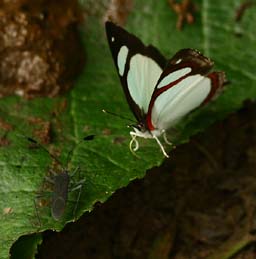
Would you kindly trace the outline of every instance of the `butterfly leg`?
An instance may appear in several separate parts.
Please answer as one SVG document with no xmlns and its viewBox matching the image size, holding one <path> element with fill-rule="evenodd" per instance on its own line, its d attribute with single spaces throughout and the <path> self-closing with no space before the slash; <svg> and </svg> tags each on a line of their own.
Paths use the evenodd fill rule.
<svg viewBox="0 0 256 259">
<path fill-rule="evenodd" d="M 165 143 L 173 147 L 174 150 L 176 147 L 173 143 L 169 141 L 167 137 L 166 132 L 167 131 L 163 130 L 163 136 Z"/>
<path fill-rule="evenodd" d="M 164 148 L 162 144 L 159 140 L 155 135 L 152 135 L 153 137 L 157 142 L 161 149 L 163 154 L 164 154 L 165 157 L 169 158 L 169 157 Z"/>
<path fill-rule="evenodd" d="M 163 129 L 162 133 L 165 143 L 171 146 L 173 146 L 173 143 L 169 141 L 167 137 L 165 129 L 164 131 Z"/>
</svg>

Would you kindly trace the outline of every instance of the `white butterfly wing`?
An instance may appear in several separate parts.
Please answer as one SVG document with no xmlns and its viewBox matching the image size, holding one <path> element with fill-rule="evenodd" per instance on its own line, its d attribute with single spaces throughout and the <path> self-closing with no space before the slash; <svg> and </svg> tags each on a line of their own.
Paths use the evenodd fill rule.
<svg viewBox="0 0 256 259">
<path fill-rule="evenodd" d="M 126 96 L 126 98 L 134 114 L 139 122 L 143 121 L 147 113 L 152 94 L 159 78 L 166 64 L 166 60 L 157 49 L 152 46 L 146 46 L 135 36 L 129 33 L 120 27 L 110 22 L 106 22 L 106 32 L 110 48 L 117 70 L 118 74 Z"/>
<path fill-rule="evenodd" d="M 196 50 L 188 49 L 183 49 L 177 53 L 168 63 L 166 68 L 161 75 L 159 80 L 154 90 L 150 103 L 147 118 L 148 127 L 151 131 L 155 129 L 161 130 L 165 130 L 174 125 L 184 116 L 196 108 L 212 99 L 223 87 L 223 86 L 226 81 L 224 72 L 213 72 L 208 74 L 213 65 L 212 61 L 204 56 Z"/>
<path fill-rule="evenodd" d="M 163 70 L 161 68 L 154 60 L 146 56 L 139 54 L 137 54 L 131 57 L 129 69 L 127 75 L 127 83 L 130 95 L 134 101 L 140 108 L 146 114 L 147 113 L 149 104 L 156 84 Z"/>
<path fill-rule="evenodd" d="M 202 104 L 209 94 L 211 90 L 211 80 L 207 77 L 199 75 L 191 75 L 182 80 L 174 86 L 165 91 L 156 98 L 152 111 L 152 119 L 153 125 L 159 129 L 166 129 L 176 124 L 182 117 Z"/>
</svg>

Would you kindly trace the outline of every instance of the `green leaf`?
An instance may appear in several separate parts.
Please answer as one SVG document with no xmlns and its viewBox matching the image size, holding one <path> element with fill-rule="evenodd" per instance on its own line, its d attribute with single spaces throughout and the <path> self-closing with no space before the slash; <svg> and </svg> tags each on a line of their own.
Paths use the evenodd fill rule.
<svg viewBox="0 0 256 259">
<path fill-rule="evenodd" d="M 43 193 L 47 190 L 41 189 L 44 179 L 52 165 L 52 159 L 41 149 L 29 149 L 27 140 L 16 133 L 31 136 L 35 126 L 28 122 L 30 117 L 37 117 L 52 123 L 54 132 L 54 141 L 51 147 L 58 148 L 61 152 L 61 160 L 65 161 L 66 156 L 71 147 L 86 135 L 96 134 L 95 140 L 81 144 L 74 151 L 71 162 L 71 168 L 81 167 L 81 177 L 86 179 L 78 206 L 77 216 L 93 209 L 93 205 L 98 201 L 103 202 L 117 189 L 125 186 L 134 179 L 143 177 L 147 169 L 161 164 L 163 156 L 154 140 L 139 139 L 141 149 L 137 152 L 139 159 L 130 153 L 128 146 L 130 139 L 126 121 L 102 113 L 102 109 L 106 109 L 124 116 L 133 117 L 129 109 L 120 85 L 107 44 L 102 19 L 105 11 L 103 5 L 92 4 L 90 8 L 98 9 L 87 13 L 94 13 L 98 15 L 89 15 L 81 29 L 81 34 L 86 51 L 86 65 L 84 70 L 72 91 L 65 96 L 53 99 L 43 98 L 30 101 L 26 101 L 16 97 L 5 98 L 0 100 L 0 117 L 14 126 L 14 130 L 8 133 L 7 137 L 10 141 L 10 146 L 0 147 L 0 162 L 1 170 L 0 193 L 0 258 L 7 258 L 10 246 L 19 236 L 47 229 L 55 229 L 59 230 L 69 221 L 73 220 L 73 211 L 76 201 L 77 193 L 70 193 L 65 215 L 61 221 L 57 222 L 51 217 L 49 205 L 35 209 L 34 203 L 37 192 Z M 226 114 L 237 110 L 245 99 L 252 99 L 256 97 L 256 91 L 254 59 L 254 52 L 256 40 L 256 17 L 255 10 L 247 10 L 240 25 L 243 32 L 242 37 L 236 37 L 235 32 L 237 25 L 234 20 L 235 12 L 237 6 L 236 1 L 231 0 L 223 1 L 198 1 L 199 11 L 196 16 L 196 23 L 190 26 L 185 25 L 183 32 L 177 31 L 175 27 L 177 17 L 169 8 L 167 1 L 137 0 L 127 22 L 126 29 L 139 37 L 146 43 L 155 45 L 166 57 L 170 57 L 181 48 L 196 48 L 216 62 L 216 69 L 225 71 L 230 82 L 225 92 L 215 101 L 209 105 L 194 112 L 177 125 L 175 134 L 170 136 L 171 140 L 177 145 L 188 140 L 190 136 L 204 129 L 217 120 L 224 118 Z M 52 112 L 63 100 L 67 100 L 68 106 L 65 111 L 53 117 Z M 89 2 L 80 0 L 83 6 L 88 9 Z"/>
</svg>

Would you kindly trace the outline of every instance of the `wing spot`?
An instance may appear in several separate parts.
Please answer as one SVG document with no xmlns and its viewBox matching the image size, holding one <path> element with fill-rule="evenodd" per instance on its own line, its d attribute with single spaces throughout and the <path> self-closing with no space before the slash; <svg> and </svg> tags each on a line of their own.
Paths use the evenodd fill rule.
<svg viewBox="0 0 256 259">
<path fill-rule="evenodd" d="M 183 59 L 178 59 L 175 63 L 175 64 L 179 64 L 182 60 Z"/>
<path fill-rule="evenodd" d="M 115 40 L 115 38 L 113 37 L 111 37 L 111 42 L 114 42 Z"/>
<path fill-rule="evenodd" d="M 160 82 L 157 87 L 159 90 L 161 87 L 168 86 L 166 85 L 170 84 L 175 81 L 178 80 L 184 76 L 188 75 L 192 70 L 190 67 L 185 67 L 180 69 L 179 69 L 175 71 L 174 71 L 168 75 L 163 78 Z"/>
<path fill-rule="evenodd" d="M 128 53 L 129 50 L 128 50 L 127 46 L 122 46 L 119 51 L 118 54 L 117 59 L 117 63 L 120 76 L 123 76 L 125 68 L 126 61 Z"/>
</svg>

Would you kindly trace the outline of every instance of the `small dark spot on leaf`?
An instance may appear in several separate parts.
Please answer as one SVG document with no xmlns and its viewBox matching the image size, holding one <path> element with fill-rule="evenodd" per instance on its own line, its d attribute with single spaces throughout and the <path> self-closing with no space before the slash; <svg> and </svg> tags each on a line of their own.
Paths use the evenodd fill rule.
<svg viewBox="0 0 256 259">
<path fill-rule="evenodd" d="M 83 138 L 85 141 L 89 140 L 93 140 L 95 136 L 96 135 L 91 135 L 87 136 Z"/>
<path fill-rule="evenodd" d="M 10 131 L 14 128 L 13 127 L 10 123 L 6 122 L 3 118 L 0 118 L 0 128 L 6 131 Z"/>
<path fill-rule="evenodd" d="M 89 125 L 85 125 L 83 128 L 83 132 L 87 132 L 91 130 L 89 129 L 91 129 Z"/>
<path fill-rule="evenodd" d="M 106 136 L 112 135 L 110 134 L 112 133 L 111 130 L 109 128 L 106 128 L 102 130 L 102 134 Z"/>
<path fill-rule="evenodd" d="M 0 147 L 7 146 L 11 145 L 10 144 L 10 141 L 8 140 L 6 136 L 2 136 L 1 138 L 0 136 Z"/>
<path fill-rule="evenodd" d="M 121 144 L 127 139 L 124 137 L 116 137 L 113 139 L 113 143 L 116 144 Z"/>
<path fill-rule="evenodd" d="M 51 124 L 49 121 L 46 121 L 38 117 L 30 117 L 28 120 L 28 122 L 36 126 L 36 129 L 33 130 L 33 135 L 38 139 L 39 139 L 42 144 L 49 144 L 51 141 L 52 136 L 51 138 L 52 133 Z"/>
</svg>

